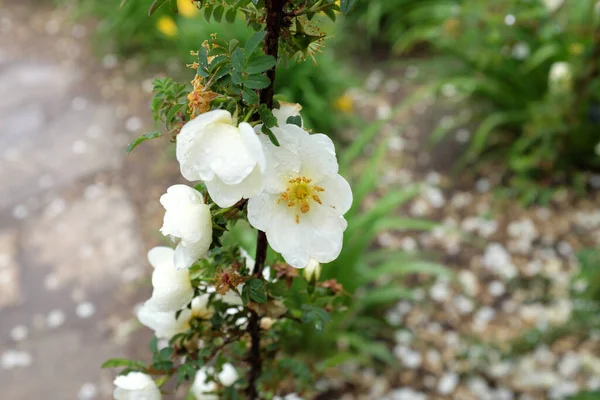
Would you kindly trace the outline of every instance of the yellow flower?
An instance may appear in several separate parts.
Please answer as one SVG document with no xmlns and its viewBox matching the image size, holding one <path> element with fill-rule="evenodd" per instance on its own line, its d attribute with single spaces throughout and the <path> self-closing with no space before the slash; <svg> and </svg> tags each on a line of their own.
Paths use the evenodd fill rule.
<svg viewBox="0 0 600 400">
<path fill-rule="evenodd" d="M 177 0 L 177 4 L 179 12 L 179 14 L 187 18 L 191 18 L 197 15 L 199 12 L 198 8 L 197 8 L 192 0 Z"/>
<path fill-rule="evenodd" d="M 157 28 L 160 32 L 166 36 L 170 37 L 174 37 L 177 33 L 178 28 L 175 22 L 171 17 L 167 16 L 161 16 L 157 22 Z"/>
<path fill-rule="evenodd" d="M 339 110 L 345 113 L 350 113 L 353 109 L 354 103 L 353 99 L 350 95 L 346 93 L 341 96 L 335 100 L 334 107 Z"/>
</svg>

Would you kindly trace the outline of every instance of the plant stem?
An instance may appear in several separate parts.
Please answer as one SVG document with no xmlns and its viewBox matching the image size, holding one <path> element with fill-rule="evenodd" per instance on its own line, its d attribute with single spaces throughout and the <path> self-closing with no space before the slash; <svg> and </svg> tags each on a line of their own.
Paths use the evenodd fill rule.
<svg viewBox="0 0 600 400">
<path fill-rule="evenodd" d="M 260 317 L 254 310 L 250 310 L 250 316 L 247 330 L 251 339 L 251 347 L 248 354 L 247 360 L 250 365 L 250 370 L 248 373 L 248 385 L 246 389 L 246 395 L 248 400 L 254 400 L 259 398 L 259 394 L 257 388 L 256 383 L 262 372 L 262 363 L 260 343 Z M 276 60 L 278 56 L 278 47 L 282 21 L 283 17 L 283 8 L 287 0 L 265 0 L 266 20 L 266 35 L 263 49 L 265 54 L 273 56 Z M 255 264 L 253 270 L 253 274 L 255 278 L 262 279 L 262 272 L 266 258 L 268 241 L 265 232 L 258 231 Z M 273 105 L 275 74 L 276 68 L 274 67 L 265 72 L 270 81 L 270 85 L 266 88 L 260 91 L 260 104 L 264 104 L 271 110 Z"/>
</svg>

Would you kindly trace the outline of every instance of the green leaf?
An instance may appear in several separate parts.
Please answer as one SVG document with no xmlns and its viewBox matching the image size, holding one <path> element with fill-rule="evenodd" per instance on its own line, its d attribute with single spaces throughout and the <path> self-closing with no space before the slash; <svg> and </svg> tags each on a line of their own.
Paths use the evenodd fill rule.
<svg viewBox="0 0 600 400">
<path fill-rule="evenodd" d="M 263 125 L 261 129 L 262 132 L 268 135 L 269 138 L 272 143 L 273 144 L 277 147 L 281 146 L 273 132 L 265 125 Z"/>
<path fill-rule="evenodd" d="M 217 22 L 221 22 L 222 17 L 224 12 L 224 7 L 220 5 L 216 7 L 213 12 L 213 17 Z"/>
<path fill-rule="evenodd" d="M 210 22 L 210 18 L 212 14 L 213 8 L 213 6 L 208 5 L 204 7 L 204 17 L 207 22 Z"/>
<path fill-rule="evenodd" d="M 235 39 L 231 39 L 229 43 L 229 52 L 231 53 L 237 48 L 239 44 L 239 40 Z"/>
<path fill-rule="evenodd" d="M 156 138 L 161 136 L 161 132 L 151 132 L 143 135 L 135 139 L 128 145 L 127 150 L 126 149 L 127 154 L 131 153 L 139 144 L 147 140 Z"/>
<path fill-rule="evenodd" d="M 238 46 L 233 52 L 231 56 L 232 64 L 233 69 L 239 72 L 243 72 L 244 70 L 245 59 L 244 52 Z"/>
<path fill-rule="evenodd" d="M 165 4 L 168 0 L 154 0 L 150 6 L 148 13 L 148 16 L 150 16 L 154 14 L 158 9 L 159 8 Z"/>
<path fill-rule="evenodd" d="M 383 362 L 390 364 L 394 364 L 396 361 L 394 357 L 387 346 L 382 343 L 376 343 L 361 336 L 361 335 L 353 333 L 348 333 L 341 336 L 340 339 L 345 341 L 358 352 L 370 355 L 378 359 Z"/>
<path fill-rule="evenodd" d="M 123 358 L 113 358 L 108 360 L 102 364 L 101 368 L 111 368 L 126 367 L 131 369 L 142 370 L 146 370 L 146 366 L 143 362 L 131 360 Z"/>
<path fill-rule="evenodd" d="M 375 288 L 371 289 L 366 295 L 356 301 L 360 306 L 367 307 L 386 305 L 402 299 L 413 299 L 413 292 L 410 290 L 405 288 L 392 286 L 393 287 Z"/>
<path fill-rule="evenodd" d="M 334 22 L 336 21 L 336 15 L 335 11 L 331 8 L 329 8 L 323 11 L 326 15 L 328 17 Z"/>
<path fill-rule="evenodd" d="M 341 0 L 340 4 L 340 8 L 343 13 L 346 14 L 350 11 L 356 2 L 356 0 Z"/>
<path fill-rule="evenodd" d="M 206 47 L 202 46 L 201 47 L 198 51 L 198 57 L 199 63 L 202 67 L 207 68 L 209 67 L 207 51 Z"/>
<path fill-rule="evenodd" d="M 172 13 L 177 14 L 179 13 L 178 4 L 177 5 L 177 0 L 170 0 L 169 3 L 169 7 Z"/>
<path fill-rule="evenodd" d="M 244 290 L 247 289 L 249 297 L 254 301 L 258 303 L 267 303 L 267 297 L 265 289 L 265 286 L 263 281 L 259 279 L 252 279 L 244 285 Z"/>
<path fill-rule="evenodd" d="M 228 10 L 225 16 L 226 21 L 229 23 L 233 23 L 235 22 L 236 14 L 236 9 L 234 8 L 232 8 Z"/>
<path fill-rule="evenodd" d="M 243 82 L 244 86 L 254 89 L 263 89 L 269 86 L 271 82 L 267 76 L 259 74 L 255 74 L 253 75 L 248 75 L 244 81 Z"/>
<path fill-rule="evenodd" d="M 245 103 L 249 105 L 254 105 L 258 103 L 259 101 L 259 97 L 257 93 L 253 90 L 248 88 L 244 88 L 242 92 L 242 98 Z"/>
<path fill-rule="evenodd" d="M 158 353 L 158 357 L 162 360 L 169 360 L 173 353 L 173 349 L 170 347 L 164 347 L 166 348 L 162 348 Z"/>
<path fill-rule="evenodd" d="M 372 281 L 384 275 L 404 276 L 411 274 L 426 274 L 436 276 L 442 276 L 447 277 L 451 276 L 451 272 L 447 267 L 433 262 L 421 261 L 392 260 L 388 262 L 373 268 L 368 269 L 365 273 Z"/>
<path fill-rule="evenodd" d="M 300 115 L 296 115 L 298 116 L 291 116 L 287 118 L 286 123 L 295 125 L 299 127 L 302 127 L 302 119 Z"/>
<path fill-rule="evenodd" d="M 273 56 L 267 55 L 261 55 L 252 58 L 248 63 L 246 67 L 246 72 L 250 74 L 254 74 L 261 73 L 270 69 L 276 65 L 276 60 Z"/>
<path fill-rule="evenodd" d="M 149 348 L 152 353 L 157 353 L 158 351 L 158 340 L 156 336 L 153 336 L 149 343 Z"/>
<path fill-rule="evenodd" d="M 302 318 L 302 322 L 312 324 L 316 331 L 323 332 L 325 325 L 331 321 L 330 317 L 326 310 L 320 307 L 305 304 L 301 306 L 303 311 Z"/>
<path fill-rule="evenodd" d="M 126 7 L 124 6 L 130 1 L 128 0 L 121 0 L 120 4 L 120 8 Z"/>
<path fill-rule="evenodd" d="M 166 116 L 165 123 L 167 124 L 171 123 L 177 114 L 182 108 L 186 107 L 186 104 L 176 104 L 170 108 Z"/>
<path fill-rule="evenodd" d="M 256 33 L 248 39 L 248 40 L 245 47 L 246 52 L 248 55 L 252 55 L 258 48 L 261 43 L 264 39 L 266 35 L 266 31 L 261 31 Z"/>
</svg>

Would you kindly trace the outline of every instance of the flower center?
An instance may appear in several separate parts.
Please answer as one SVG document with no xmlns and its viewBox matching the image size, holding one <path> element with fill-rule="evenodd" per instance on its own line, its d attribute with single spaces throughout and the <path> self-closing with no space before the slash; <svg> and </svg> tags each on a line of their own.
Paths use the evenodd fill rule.
<svg viewBox="0 0 600 400">
<path fill-rule="evenodd" d="M 297 177 L 288 181 L 288 185 L 285 192 L 281 193 L 277 203 L 286 202 L 287 206 L 296 210 L 295 217 L 297 224 L 300 220 L 300 213 L 304 214 L 310 211 L 311 201 L 321 205 L 322 202 L 318 195 L 319 192 L 323 192 L 324 188 L 311 184 L 311 179 L 304 177 Z"/>
</svg>

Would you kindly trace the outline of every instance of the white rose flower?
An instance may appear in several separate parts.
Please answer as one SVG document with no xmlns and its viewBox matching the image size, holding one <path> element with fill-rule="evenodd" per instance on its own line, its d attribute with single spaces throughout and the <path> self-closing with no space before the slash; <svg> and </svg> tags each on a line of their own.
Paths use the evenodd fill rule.
<svg viewBox="0 0 600 400">
<path fill-rule="evenodd" d="M 150 263 L 154 268 L 152 279 L 153 291 L 152 296 L 146 303 L 147 306 L 161 312 L 174 312 L 183 308 L 192 300 L 194 292 L 191 283 L 188 269 L 176 270 L 174 263 L 174 250 L 169 247 L 155 247 L 148 252 L 148 259 Z"/>
<path fill-rule="evenodd" d="M 161 393 L 153 380 L 150 376 L 140 372 L 131 372 L 126 375 L 119 376 L 114 380 L 114 384 L 116 387 L 113 394 L 115 400 L 161 400 Z"/>
<path fill-rule="evenodd" d="M 265 175 L 265 187 L 262 193 L 250 199 L 248 205 L 248 219 L 252 226 L 265 232 L 272 248 L 283 255 L 284 259 L 293 267 L 302 268 L 307 266 L 311 258 L 322 263 L 330 262 L 338 256 L 342 248 L 343 233 L 348 224 L 342 216 L 350 208 L 352 201 L 352 192 L 346 180 L 338 174 L 338 165 L 333 143 L 330 138 L 322 134 L 311 135 L 303 129 L 291 124 L 271 129 L 280 143 L 280 147 L 273 146 L 266 135 L 261 135 L 268 165 Z"/>
<path fill-rule="evenodd" d="M 192 312 L 193 317 L 204 319 L 210 319 L 214 314 L 214 307 L 209 306 L 209 302 L 210 294 L 203 294 L 196 297 L 192 300 L 191 306 Z"/>
<path fill-rule="evenodd" d="M 320 263 L 313 259 L 311 259 L 306 267 L 303 272 L 305 279 L 310 282 L 314 279 L 314 280 L 318 281 L 320 277 L 322 268 Z"/>
<path fill-rule="evenodd" d="M 166 210 L 162 227 L 160 230 L 163 235 L 170 236 L 173 241 L 178 241 L 174 256 L 174 264 L 177 269 L 188 268 L 197 260 L 206 254 L 212 241 L 212 221 L 209 206 L 204 203 L 201 193 L 192 188 L 185 185 L 173 185 L 160 197 L 160 202 Z"/>
<path fill-rule="evenodd" d="M 192 311 L 185 307 L 179 314 L 179 318 L 176 318 L 176 312 L 161 312 L 150 306 L 144 303 L 137 313 L 137 317 L 140 322 L 141 323 L 154 331 L 156 337 L 160 339 L 170 339 L 176 334 L 184 332 L 190 328 L 189 322 L 192 317 Z"/>
<path fill-rule="evenodd" d="M 182 175 L 189 181 L 203 180 L 214 203 L 223 208 L 231 206 L 243 198 L 248 198 L 259 193 L 262 188 L 262 176 L 265 169 L 265 161 L 262 147 L 257 135 L 250 124 L 244 122 L 240 123 L 238 127 L 234 126 L 231 114 L 224 110 L 215 110 L 200 115 L 185 124 L 177 137 L 176 155 L 179 162 Z"/>
<path fill-rule="evenodd" d="M 295 103 L 290 103 L 279 101 L 280 107 L 279 109 L 272 109 L 272 114 L 276 117 L 278 126 L 282 126 L 287 124 L 287 119 L 290 117 L 300 116 L 300 112 L 302 109 L 302 105 Z M 301 125 L 303 125 L 303 122 L 301 118 Z"/>
</svg>

